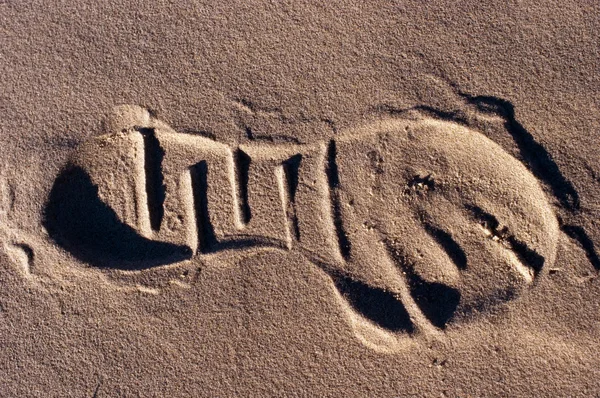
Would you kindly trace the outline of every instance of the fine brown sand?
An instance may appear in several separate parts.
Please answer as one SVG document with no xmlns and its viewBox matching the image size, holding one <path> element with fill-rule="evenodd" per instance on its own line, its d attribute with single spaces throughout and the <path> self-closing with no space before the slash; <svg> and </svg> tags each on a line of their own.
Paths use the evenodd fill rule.
<svg viewBox="0 0 600 398">
<path fill-rule="evenodd" d="M 600 164 L 599 53 L 600 6 L 592 1 L 490 3 L 474 2 L 211 2 L 46 2 L 3 0 L 0 11 L 0 397 L 111 397 L 348 396 L 367 397 L 600 396 Z"/>
</svg>

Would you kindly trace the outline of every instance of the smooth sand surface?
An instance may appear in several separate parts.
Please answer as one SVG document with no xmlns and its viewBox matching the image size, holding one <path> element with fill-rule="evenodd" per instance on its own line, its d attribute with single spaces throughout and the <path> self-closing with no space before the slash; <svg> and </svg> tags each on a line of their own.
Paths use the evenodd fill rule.
<svg viewBox="0 0 600 398">
<path fill-rule="evenodd" d="M 0 7 L 0 397 L 121 397 L 336 396 L 359 397 L 600 396 L 600 231 L 599 6 L 594 1 L 492 3 L 470 2 L 215 2 L 43 2 L 3 0 Z"/>
</svg>

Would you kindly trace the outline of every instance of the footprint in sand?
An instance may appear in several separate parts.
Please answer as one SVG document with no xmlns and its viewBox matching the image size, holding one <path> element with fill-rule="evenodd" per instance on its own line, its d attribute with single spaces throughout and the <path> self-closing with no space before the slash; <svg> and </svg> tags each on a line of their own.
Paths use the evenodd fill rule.
<svg viewBox="0 0 600 398">
<path fill-rule="evenodd" d="M 534 282 L 554 260 L 559 230 L 555 216 L 541 186 L 526 167 L 483 134 L 462 125 L 425 116 L 385 119 L 343 132 L 325 142 L 305 145 L 259 143 L 250 139 L 234 148 L 199 135 L 178 133 L 137 106 L 119 107 L 107 124 L 108 132 L 80 147 L 54 184 L 46 208 L 45 225 L 54 240 L 86 263 L 107 269 L 144 269 L 223 252 L 241 253 L 260 249 L 298 251 L 330 275 L 333 287 L 360 339 L 374 348 L 393 349 L 414 336 L 437 334 L 451 324 L 474 318 L 497 304 L 513 299 Z"/>
</svg>

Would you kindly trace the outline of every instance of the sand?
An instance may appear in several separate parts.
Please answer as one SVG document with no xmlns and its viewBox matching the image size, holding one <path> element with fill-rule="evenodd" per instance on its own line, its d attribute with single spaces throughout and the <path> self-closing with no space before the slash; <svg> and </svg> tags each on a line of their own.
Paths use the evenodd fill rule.
<svg viewBox="0 0 600 398">
<path fill-rule="evenodd" d="M 168 3 L 22 2 L 4 0 L 0 10 L 0 397 L 354 396 L 359 397 L 600 396 L 600 278 L 600 165 L 598 5 L 591 2 L 484 4 L 477 2 L 306 2 Z"/>
</svg>

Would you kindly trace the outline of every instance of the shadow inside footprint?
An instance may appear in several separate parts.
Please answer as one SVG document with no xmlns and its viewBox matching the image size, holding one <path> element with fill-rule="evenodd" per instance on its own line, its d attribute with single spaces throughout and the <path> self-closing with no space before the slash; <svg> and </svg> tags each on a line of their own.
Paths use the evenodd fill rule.
<svg viewBox="0 0 600 398">
<path fill-rule="evenodd" d="M 441 283 L 426 281 L 417 274 L 412 266 L 401 252 L 388 242 L 386 242 L 389 254 L 406 276 L 407 283 L 410 290 L 411 296 L 425 317 L 437 328 L 444 329 L 448 323 L 454 316 L 460 303 L 461 296 L 460 292 L 456 289 Z M 460 253 L 464 253 L 457 244 L 452 239 L 452 245 L 449 249 L 460 249 Z M 466 265 L 466 255 L 464 262 L 453 260 L 460 270 L 461 264 Z M 445 239 L 449 239 L 450 235 L 446 234 Z M 436 231 L 436 235 L 441 233 Z M 448 246 L 447 241 L 444 245 Z"/>
<path fill-rule="evenodd" d="M 458 290 L 443 284 L 434 282 L 429 282 L 424 280 L 414 273 L 408 274 L 411 293 L 414 300 L 417 305 L 429 321 L 435 326 L 441 329 L 445 328 L 448 322 L 452 319 L 459 304 L 461 295 Z"/>
<path fill-rule="evenodd" d="M 374 323 L 378 326 L 392 332 L 403 332 L 410 333 L 414 332 L 414 326 L 410 319 L 409 315 L 404 306 L 392 293 L 379 289 L 371 287 L 361 282 L 345 277 L 335 277 L 334 281 L 338 290 L 351 306 L 363 316 Z"/>
<path fill-rule="evenodd" d="M 191 257 L 192 253 L 189 247 L 150 240 L 138 234 L 136 230 L 121 222 L 114 211 L 99 199 L 97 187 L 92 182 L 87 172 L 79 167 L 70 167 L 62 172 L 55 182 L 46 205 L 43 223 L 52 239 L 79 259 L 97 267 L 131 270 L 140 269 L 176 262 Z"/>
</svg>

